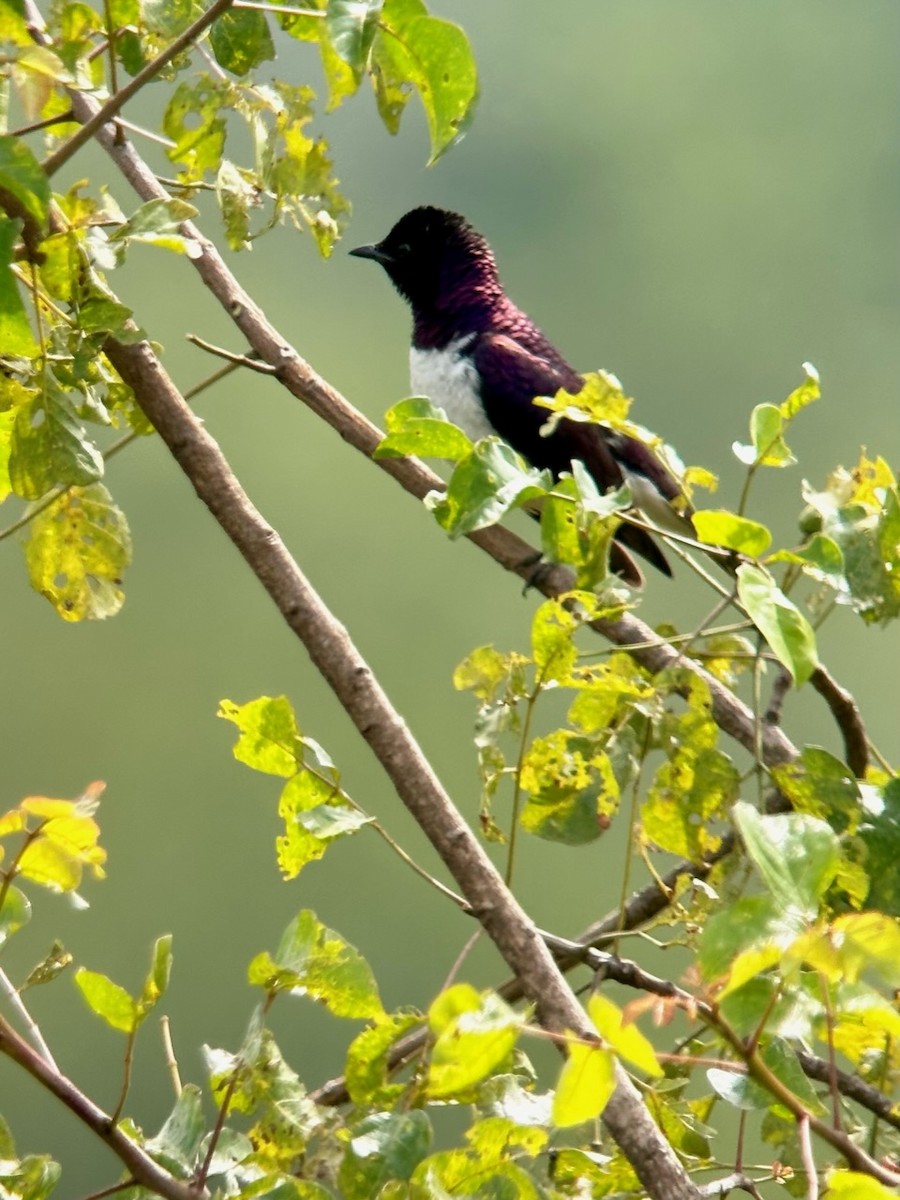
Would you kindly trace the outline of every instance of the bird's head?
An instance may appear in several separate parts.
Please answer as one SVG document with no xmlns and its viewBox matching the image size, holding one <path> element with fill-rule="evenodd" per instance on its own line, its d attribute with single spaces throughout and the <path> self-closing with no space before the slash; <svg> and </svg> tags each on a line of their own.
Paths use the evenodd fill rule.
<svg viewBox="0 0 900 1200">
<path fill-rule="evenodd" d="M 350 251 L 350 255 L 373 259 L 383 266 L 394 285 L 415 311 L 453 313 L 492 304 L 502 295 L 494 258 L 487 241 L 459 214 L 433 207 L 419 207 L 405 214 L 381 242 L 356 248 Z"/>
</svg>

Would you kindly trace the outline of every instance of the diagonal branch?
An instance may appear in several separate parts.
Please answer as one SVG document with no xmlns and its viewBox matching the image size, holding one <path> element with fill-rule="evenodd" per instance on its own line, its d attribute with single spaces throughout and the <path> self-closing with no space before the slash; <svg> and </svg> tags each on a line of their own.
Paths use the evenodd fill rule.
<svg viewBox="0 0 900 1200">
<path fill-rule="evenodd" d="M 452 874 L 473 911 L 534 1004 L 542 1024 L 552 1032 L 596 1039 L 596 1034 L 529 917 L 508 889 L 475 835 L 457 811 L 417 743 L 344 629 L 308 582 L 278 536 L 252 504 L 213 438 L 194 416 L 147 342 L 128 345 L 109 338 L 103 349 L 203 501 L 258 578 L 388 775 L 397 793 Z M 696 1200 L 698 1194 L 622 1068 L 617 1068 L 617 1087 L 602 1118 L 651 1196 L 663 1200 Z"/>
<path fill-rule="evenodd" d="M 177 1179 L 159 1165 L 112 1121 L 111 1117 L 99 1108 L 64 1075 L 54 1068 L 0 1017 L 0 1051 L 16 1062 L 62 1102 L 112 1150 L 132 1175 L 135 1182 L 169 1200 L 204 1200 L 208 1193 Z"/>
</svg>

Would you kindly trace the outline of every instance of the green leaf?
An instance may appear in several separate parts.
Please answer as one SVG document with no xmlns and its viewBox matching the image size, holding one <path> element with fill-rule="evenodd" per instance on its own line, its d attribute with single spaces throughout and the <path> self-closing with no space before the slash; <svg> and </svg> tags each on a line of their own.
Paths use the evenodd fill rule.
<svg viewBox="0 0 900 1200">
<path fill-rule="evenodd" d="M 47 1155 L 26 1155 L 20 1160 L 4 1156 L 5 1161 L 0 1161 L 0 1192 L 6 1200 L 47 1200 L 59 1181 L 61 1174 L 61 1167 Z"/>
<path fill-rule="evenodd" d="M 54 941 L 48 954 L 28 974 L 24 982 L 18 986 L 20 994 L 30 987 L 45 985 L 54 981 L 73 963 L 73 957 L 60 942 Z"/>
<path fill-rule="evenodd" d="M 19 285 L 11 270 L 11 265 L 14 259 L 14 247 L 22 227 L 21 221 L 0 218 L 0 342 L 4 354 L 31 358 L 37 354 L 39 347 L 34 337 L 19 289 Z"/>
<path fill-rule="evenodd" d="M 31 904 L 27 896 L 12 884 L 7 890 L 0 912 L 0 946 L 4 945 L 9 938 L 31 919 Z"/>
<path fill-rule="evenodd" d="M 642 1071 L 654 1077 L 661 1077 L 663 1073 L 652 1044 L 633 1023 L 624 1023 L 622 1010 L 599 992 L 594 992 L 590 997 L 587 1004 L 588 1013 L 596 1028 L 610 1048 L 618 1055 Z"/>
<path fill-rule="evenodd" d="M 599 1117 L 615 1089 L 615 1058 L 608 1050 L 573 1042 L 569 1048 L 569 1053 L 558 1080 L 552 1113 L 552 1123 L 558 1127 L 563 1128 L 579 1124 Z"/>
<path fill-rule="evenodd" d="M 797 413 L 814 401 L 820 398 L 821 393 L 819 376 L 815 367 L 811 363 L 805 362 L 801 365 L 804 372 L 804 380 L 786 399 L 778 408 L 785 422 L 792 420 Z"/>
<path fill-rule="evenodd" d="M 797 760 L 772 767 L 773 779 L 796 811 L 804 812 L 824 819 L 840 834 L 857 823 L 860 811 L 860 785 L 846 765 L 825 749 L 815 746 L 805 746 Z"/>
<path fill-rule="evenodd" d="M 706 1076 L 715 1093 L 732 1107 L 745 1111 L 763 1111 L 771 1106 L 773 1098 L 767 1090 L 744 1072 L 738 1070 L 730 1071 L 719 1068 L 711 1068 L 706 1071 Z"/>
<path fill-rule="evenodd" d="M 332 841 L 354 833 L 370 822 L 370 818 L 350 805 L 340 790 L 336 781 L 325 778 L 314 772 L 305 769 L 286 783 L 279 801 L 279 816 L 285 821 L 285 832 L 277 840 L 278 866 L 286 879 L 294 878 L 305 865 L 322 857 Z"/>
<path fill-rule="evenodd" d="M 462 430 L 446 420 L 444 413 L 425 398 L 412 398 L 400 402 L 389 409 L 385 416 L 387 434 L 372 453 L 375 459 L 413 455 L 424 458 L 431 457 L 459 460 L 472 450 L 472 442 Z"/>
<path fill-rule="evenodd" d="M 489 991 L 480 994 L 469 985 L 460 984 L 449 988 L 438 996 L 429 1009 L 429 1024 L 436 1038 L 428 1068 L 426 1090 L 431 1099 L 462 1099 L 470 1096 L 473 1088 L 499 1069 L 507 1062 L 515 1046 L 521 1026 L 521 1019 L 496 993 Z"/>
<path fill-rule="evenodd" d="M 21 217 L 25 222 L 34 222 L 39 232 L 46 232 L 51 194 L 49 181 L 39 162 L 26 142 L 17 136 L 1 135 L 0 140 L 0 205 L 12 218 Z"/>
<path fill-rule="evenodd" d="M 452 1197 L 468 1200 L 545 1200 L 546 1193 L 538 1187 L 527 1171 L 514 1162 L 490 1160 L 484 1163 L 471 1149 L 463 1150 L 443 1151 L 430 1156 L 416 1167 L 409 1191 L 383 1195 L 383 1200 L 429 1200 L 448 1200 Z"/>
<path fill-rule="evenodd" d="M 274 698 L 262 696 L 241 706 L 230 700 L 221 700 L 217 716 L 235 724 L 241 734 L 232 751 L 236 760 L 256 770 L 282 777 L 292 777 L 302 768 L 302 746 L 294 712 L 289 700 L 283 696 Z"/>
<path fill-rule="evenodd" d="M 384 0 L 328 0 L 325 23 L 327 35 L 335 51 L 350 67 L 358 81 L 364 73 L 372 43 L 376 33 Z"/>
<path fill-rule="evenodd" d="M 757 557 L 765 553 L 771 543 L 771 533 L 767 527 L 755 521 L 737 515 L 727 511 L 702 510 L 694 513 L 693 520 L 697 538 L 702 542 L 732 549 L 752 557 Z"/>
<path fill-rule="evenodd" d="M 399 93 L 405 84 L 412 84 L 418 91 L 425 111 L 431 142 L 430 166 L 462 136 L 472 119 L 478 94 L 477 72 L 468 39 L 459 26 L 424 13 L 419 4 L 393 3 L 387 0 L 372 48 L 372 65 L 380 114 L 391 132 L 396 132 L 403 106 Z"/>
<path fill-rule="evenodd" d="M 738 569 L 738 594 L 751 619 L 765 638 L 774 654 L 790 673 L 797 687 L 807 681 L 818 665 L 815 634 L 807 619 L 783 593 L 768 572 L 753 564 L 744 563 Z"/>
<path fill-rule="evenodd" d="M 141 14 L 148 28 L 166 40 L 174 39 L 188 28 L 195 15 L 192 0 L 141 0 Z"/>
<path fill-rule="evenodd" d="M 267 954 L 258 955 L 251 964 L 248 973 L 249 981 L 271 993 L 285 990 L 308 995 L 324 1004 L 335 1016 L 376 1020 L 384 1014 L 377 987 L 369 965 L 355 949 L 336 933 L 321 924 L 311 910 L 303 910 L 287 928 L 274 957 Z"/>
<path fill-rule="evenodd" d="M 129 1034 L 134 1030 L 139 1022 L 138 1006 L 133 997 L 123 988 L 104 975 L 80 967 L 75 974 L 75 982 L 91 1009 L 112 1027 Z"/>
<path fill-rule="evenodd" d="M 170 979 L 172 963 L 172 935 L 168 934 L 156 939 L 153 950 L 150 971 L 146 977 L 141 995 L 138 1002 L 142 1019 L 156 1005 L 166 992 Z"/>
<path fill-rule="evenodd" d="M 216 196 L 222 216 L 228 245 L 233 251 L 249 248 L 250 228 L 249 210 L 258 203 L 258 190 L 250 178 L 245 178 L 250 172 L 244 172 L 228 159 L 222 159 L 216 178 Z"/>
<path fill-rule="evenodd" d="M 323 1115 L 307 1094 L 296 1073 L 285 1061 L 270 1032 L 261 1025 L 261 1012 L 257 1010 L 238 1055 L 204 1048 L 215 1100 L 221 1106 L 230 1093 L 229 1111 L 255 1115 L 255 1122 L 245 1136 L 226 1127 L 217 1145 L 211 1174 L 234 1178 L 236 1166 L 245 1163 L 291 1174 L 296 1170 L 298 1158 L 311 1138 L 324 1127 Z M 320 1200 L 321 1192 L 292 1191 L 286 1196 L 272 1193 L 281 1200 Z"/>
<path fill-rule="evenodd" d="M 869 1175 L 845 1170 L 830 1170 L 827 1177 L 828 1191 L 828 1200 L 895 1200 L 896 1194 L 895 1190 L 887 1188 Z"/>
<path fill-rule="evenodd" d="M 176 198 L 151 200 L 140 206 L 132 216 L 108 236 L 110 242 L 132 238 L 140 238 L 145 235 L 169 233 L 177 231 L 181 224 L 197 215 L 198 211 L 194 205 Z"/>
<path fill-rule="evenodd" d="M 762 815 L 743 800 L 734 805 L 734 818 L 749 855 L 774 899 L 784 910 L 793 911 L 809 919 L 817 915 L 820 900 L 836 875 L 841 859 L 839 838 L 824 821 L 801 813 Z"/>
<path fill-rule="evenodd" d="M 188 1178 L 195 1168 L 206 1129 L 201 1090 L 195 1085 L 189 1083 L 183 1087 L 172 1110 L 158 1134 L 146 1143 L 146 1149 L 154 1159 L 179 1178 Z"/>
<path fill-rule="evenodd" d="M 547 472 L 538 472 L 531 468 L 508 446 L 497 438 L 489 437 L 477 443 L 470 454 L 459 462 L 452 475 L 445 495 L 432 493 L 425 499 L 439 523 L 453 539 L 496 523 L 513 508 L 544 496 L 550 481 Z"/>
<path fill-rule="evenodd" d="M 217 171 L 222 157 L 226 133 L 225 113 L 234 100 L 233 85 L 203 75 L 197 84 L 180 83 L 175 90 L 166 109 L 163 120 L 163 133 L 176 144 L 167 150 L 170 160 L 184 164 L 187 179 L 202 179 L 207 171 Z"/>
<path fill-rule="evenodd" d="M 808 573 L 817 578 L 825 578 L 834 581 L 844 574 L 844 557 L 841 548 L 833 538 L 816 532 L 808 543 L 794 550 L 781 549 L 767 558 L 768 563 L 783 562 L 797 563 L 808 569 Z"/>
<path fill-rule="evenodd" d="M 762 404 L 755 407 L 751 415 L 750 427 L 751 445 L 742 444 L 737 442 L 733 443 L 733 451 L 740 461 L 749 466 L 787 467 L 794 464 L 796 459 L 784 441 L 783 433 L 786 423 L 780 407 L 769 404 Z"/>
<path fill-rule="evenodd" d="M 395 1100 L 405 1092 L 407 1086 L 404 1082 L 390 1083 L 389 1064 L 390 1051 L 400 1038 L 423 1023 L 421 1014 L 414 1012 L 395 1012 L 378 1018 L 353 1039 L 348 1050 L 344 1074 L 348 1092 L 354 1104 L 360 1107 L 389 1109 Z"/>
<path fill-rule="evenodd" d="M 244 76 L 263 63 L 276 57 L 275 49 L 264 11 L 257 9 L 232 9 L 216 19 L 213 23 L 210 32 L 210 45 L 216 60 L 220 66 L 238 76 Z"/>
<path fill-rule="evenodd" d="M 577 658 L 577 649 L 572 638 L 581 625 L 577 615 L 557 599 L 546 600 L 539 606 L 532 621 L 531 632 L 532 654 L 539 681 L 543 685 L 551 682 L 568 683 Z"/>
<path fill-rule="evenodd" d="M 739 773 L 727 755 L 717 748 L 718 729 L 710 714 L 710 697 L 707 685 L 695 677 L 679 674 L 672 683 L 687 687 L 688 708 L 686 712 L 666 714 L 662 740 L 669 756 L 658 768 L 642 812 L 643 831 L 646 838 L 667 851 L 698 861 L 718 847 L 721 838 L 711 823 L 722 816 L 738 794 Z"/>
<path fill-rule="evenodd" d="M 38 499 L 58 484 L 90 485 L 103 475 L 103 460 L 95 446 L 87 439 L 73 412 L 72 398 L 64 393 L 54 381 L 48 380 L 43 394 L 18 408 L 11 446 L 9 467 L 11 483 L 16 494 L 26 499 Z"/>
<path fill-rule="evenodd" d="M 769 894 L 743 897 L 718 909 L 705 923 L 700 937 L 697 961 L 705 981 L 714 980 L 729 975 L 736 958 L 752 947 L 765 946 L 790 940 L 802 926 L 796 914 L 786 914 Z"/>
<path fill-rule="evenodd" d="M 391 1180 L 408 1180 L 417 1166 L 428 1153 L 433 1139 L 431 1124 L 426 1113 L 419 1109 L 408 1112 L 384 1112 L 371 1114 L 350 1128 L 347 1149 L 338 1172 L 338 1181 L 341 1196 L 347 1200 L 366 1200 L 382 1194 L 381 1189 Z"/>
<path fill-rule="evenodd" d="M 605 832 L 620 802 L 620 788 L 607 752 L 593 740 L 568 730 L 558 730 L 544 737 L 534 739 L 523 758 L 519 784 L 530 796 L 521 816 L 522 827 L 536 836 L 569 845 L 583 845 L 595 840 Z"/>
<path fill-rule="evenodd" d="M 870 878 L 869 905 L 893 917 L 900 917 L 900 873 L 896 869 L 896 864 L 900 859 L 900 778 L 895 777 L 886 784 L 880 797 L 868 804 L 857 835 L 865 849 L 865 865 Z"/>
<path fill-rule="evenodd" d="M 51 603 L 62 618 L 69 621 L 104 619 L 117 613 L 125 601 L 121 575 L 130 564 L 132 551 L 130 532 L 125 517 L 102 484 L 85 488 L 70 488 L 32 520 L 25 546 L 26 561 L 32 586 Z"/>
<path fill-rule="evenodd" d="M 809 1112 L 819 1115 L 824 1114 L 826 1110 L 801 1066 L 796 1054 L 789 1042 L 782 1037 L 774 1037 L 764 1043 L 761 1050 L 761 1058 L 774 1075 L 796 1096 L 800 1099 Z"/>
<path fill-rule="evenodd" d="M 32 44 L 24 14 L 24 0 L 0 0 L 0 38 L 19 46 L 26 46 Z M 12 1157 L 11 1153 L 2 1157 Z"/>
</svg>

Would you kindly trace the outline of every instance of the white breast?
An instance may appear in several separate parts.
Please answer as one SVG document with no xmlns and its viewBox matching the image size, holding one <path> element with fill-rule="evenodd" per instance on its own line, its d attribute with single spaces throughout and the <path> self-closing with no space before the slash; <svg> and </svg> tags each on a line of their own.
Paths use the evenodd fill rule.
<svg viewBox="0 0 900 1200">
<path fill-rule="evenodd" d="M 495 432 L 487 420 L 481 403 L 478 376 L 475 366 L 463 352 L 471 343 L 475 335 L 469 334 L 448 344 L 445 348 L 424 350 L 412 348 L 410 354 L 410 382 L 413 395 L 424 396 L 445 411 L 449 420 L 463 429 L 472 440 L 478 440 Z"/>
</svg>

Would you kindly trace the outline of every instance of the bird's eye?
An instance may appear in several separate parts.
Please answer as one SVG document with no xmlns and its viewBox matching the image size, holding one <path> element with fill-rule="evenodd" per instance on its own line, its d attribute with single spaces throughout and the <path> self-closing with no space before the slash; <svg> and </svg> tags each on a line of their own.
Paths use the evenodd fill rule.
<svg viewBox="0 0 900 1200">
<path fill-rule="evenodd" d="M 406 256 L 410 253 L 411 249 L 410 245 L 407 243 L 402 243 L 396 248 L 396 252 L 398 256 Z"/>
</svg>

